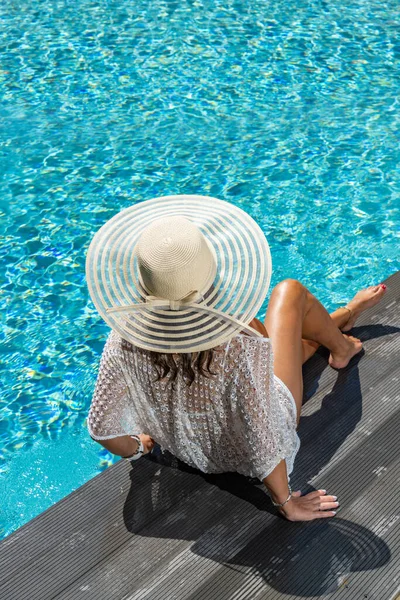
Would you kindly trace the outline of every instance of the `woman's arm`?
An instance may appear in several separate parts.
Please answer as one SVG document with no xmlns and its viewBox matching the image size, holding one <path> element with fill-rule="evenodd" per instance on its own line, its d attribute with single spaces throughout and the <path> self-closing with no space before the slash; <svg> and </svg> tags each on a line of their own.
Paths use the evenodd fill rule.
<svg viewBox="0 0 400 600">
<path fill-rule="evenodd" d="M 129 435 L 125 435 L 105 440 L 95 440 L 113 454 L 123 457 L 130 457 L 138 450 L 138 444 L 136 440 L 132 439 Z M 144 446 L 145 454 L 151 451 L 154 445 L 154 441 L 148 434 L 140 434 L 138 437 L 140 438 Z"/>
<path fill-rule="evenodd" d="M 289 495 L 288 478 L 287 474 L 286 461 L 283 459 L 267 477 L 263 479 L 263 483 L 267 488 L 272 499 L 276 503 L 283 503 L 287 499 Z"/>
<path fill-rule="evenodd" d="M 331 509 L 336 509 L 339 504 L 336 496 L 327 495 L 325 490 L 317 490 L 302 496 L 300 491 L 295 491 L 288 502 L 282 507 L 278 508 L 279 512 L 291 521 L 307 521 L 319 518 L 327 518 L 335 516 L 336 512 Z M 269 491 L 273 501 L 277 503 L 282 503 L 286 501 L 289 495 L 286 461 L 283 459 L 267 477 L 262 480 Z"/>
</svg>

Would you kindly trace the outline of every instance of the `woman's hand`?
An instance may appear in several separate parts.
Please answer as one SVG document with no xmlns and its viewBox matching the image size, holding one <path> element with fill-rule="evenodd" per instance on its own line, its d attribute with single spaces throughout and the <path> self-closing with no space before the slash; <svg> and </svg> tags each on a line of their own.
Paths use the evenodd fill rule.
<svg viewBox="0 0 400 600">
<path fill-rule="evenodd" d="M 334 510 L 339 505 L 336 496 L 326 495 L 326 490 L 318 490 L 301 496 L 301 491 L 293 492 L 290 500 L 282 507 L 278 509 L 285 518 L 291 521 L 309 521 L 320 518 L 327 518 L 335 516 Z"/>
<path fill-rule="evenodd" d="M 138 436 L 143 444 L 144 450 L 144 454 L 150 453 L 155 444 L 155 441 L 147 434 L 139 434 Z"/>
</svg>

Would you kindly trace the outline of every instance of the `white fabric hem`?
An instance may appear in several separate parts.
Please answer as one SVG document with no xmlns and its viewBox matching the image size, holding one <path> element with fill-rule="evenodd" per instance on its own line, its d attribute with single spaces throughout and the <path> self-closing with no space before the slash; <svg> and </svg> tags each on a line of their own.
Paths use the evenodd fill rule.
<svg viewBox="0 0 400 600">
<path fill-rule="evenodd" d="M 286 392 L 291 401 L 296 415 L 297 415 L 297 406 L 294 398 L 292 393 L 287 386 L 278 376 L 274 374 L 274 379 L 276 379 L 281 385 Z"/>
</svg>

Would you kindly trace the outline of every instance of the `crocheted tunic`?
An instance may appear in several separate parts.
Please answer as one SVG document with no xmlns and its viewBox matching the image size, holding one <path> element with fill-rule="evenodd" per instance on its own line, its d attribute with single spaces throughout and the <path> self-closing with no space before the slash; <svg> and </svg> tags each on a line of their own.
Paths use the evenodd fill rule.
<svg viewBox="0 0 400 600">
<path fill-rule="evenodd" d="M 159 445 L 189 465 L 207 473 L 236 472 L 262 480 L 285 458 L 288 475 L 292 472 L 294 459 L 301 443 L 296 431 L 296 407 L 291 391 L 273 374 L 273 353 L 270 340 L 239 334 L 226 343 L 215 348 L 210 370 L 216 374 L 209 378 L 196 373 L 194 382 L 189 387 L 182 376 L 179 356 L 179 368 L 174 387 L 165 380 L 155 381 L 157 372 L 151 361 L 149 352 L 133 346 L 111 330 L 103 351 L 96 385 L 88 417 L 88 431 L 93 439 L 104 440 L 128 434 L 148 433 Z"/>
</svg>

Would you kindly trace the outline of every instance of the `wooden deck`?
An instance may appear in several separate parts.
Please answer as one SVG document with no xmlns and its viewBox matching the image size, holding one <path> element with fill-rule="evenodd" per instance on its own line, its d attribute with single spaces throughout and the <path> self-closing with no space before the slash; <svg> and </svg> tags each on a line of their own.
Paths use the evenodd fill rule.
<svg viewBox="0 0 400 600">
<path fill-rule="evenodd" d="M 262 486 L 236 474 L 206 476 L 179 463 L 168 454 L 146 457 L 131 465 L 121 460 L 3 540 L 0 545 L 0 599 L 5 600 L 182 600 L 276 600 L 313 597 L 380 600 L 400 598 L 400 392 L 400 272 L 386 280 L 388 288 L 384 301 L 364 315 L 352 333 L 364 341 L 364 351 L 339 373 L 328 367 L 326 349 L 319 352 L 304 366 L 305 400 L 299 431 L 302 443 L 292 476 L 293 488 L 305 491 L 324 488 L 338 496 L 341 506 L 335 518 L 307 523 L 291 523 L 277 516 Z"/>
</svg>

